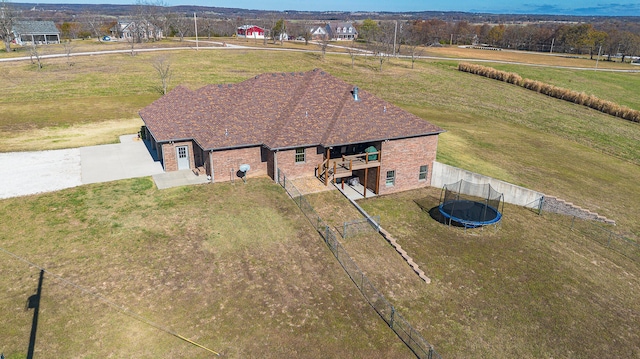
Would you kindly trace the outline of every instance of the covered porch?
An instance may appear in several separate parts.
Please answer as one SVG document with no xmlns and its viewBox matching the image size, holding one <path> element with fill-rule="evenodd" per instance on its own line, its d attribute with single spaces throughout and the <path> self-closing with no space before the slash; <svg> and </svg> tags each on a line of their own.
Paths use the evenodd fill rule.
<svg viewBox="0 0 640 359">
<path fill-rule="evenodd" d="M 346 182 L 349 187 L 360 187 L 363 197 L 367 197 L 367 188 L 374 193 L 379 193 L 380 173 L 381 157 L 380 144 L 360 144 L 362 145 L 340 146 L 337 151 L 335 148 L 327 148 L 324 161 L 316 166 L 316 176 L 326 187 L 331 182 L 344 189 Z"/>
</svg>

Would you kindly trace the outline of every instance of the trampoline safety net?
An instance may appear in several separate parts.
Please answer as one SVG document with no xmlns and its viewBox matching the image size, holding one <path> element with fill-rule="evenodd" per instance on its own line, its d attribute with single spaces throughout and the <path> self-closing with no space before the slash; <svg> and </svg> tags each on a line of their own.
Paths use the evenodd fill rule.
<svg viewBox="0 0 640 359">
<path fill-rule="evenodd" d="M 445 185 L 441 197 L 440 211 L 449 219 L 473 227 L 494 223 L 500 220 L 503 203 L 503 194 L 497 191 L 489 184 L 478 184 L 462 180 L 454 183 Z"/>
</svg>

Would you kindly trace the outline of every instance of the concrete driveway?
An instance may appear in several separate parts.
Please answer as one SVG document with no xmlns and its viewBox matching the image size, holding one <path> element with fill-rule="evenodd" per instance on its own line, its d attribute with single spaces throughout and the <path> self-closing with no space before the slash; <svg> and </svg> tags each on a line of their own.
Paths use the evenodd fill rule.
<svg viewBox="0 0 640 359">
<path fill-rule="evenodd" d="M 154 159 L 142 140 L 138 140 L 136 135 L 120 136 L 121 143 L 108 145 L 94 146 L 71 149 L 44 151 L 0 153 L 0 199 L 53 191 L 91 183 L 105 182 L 129 178 L 150 176 L 164 172 L 160 162 Z"/>
<path fill-rule="evenodd" d="M 117 144 L 104 145 L 84 147 L 80 148 L 81 166 L 81 180 L 82 184 L 105 182 L 123 179 L 149 176 L 164 172 L 160 162 L 155 160 L 145 145 L 144 141 L 138 139 L 136 135 L 120 136 L 121 143 Z"/>
</svg>

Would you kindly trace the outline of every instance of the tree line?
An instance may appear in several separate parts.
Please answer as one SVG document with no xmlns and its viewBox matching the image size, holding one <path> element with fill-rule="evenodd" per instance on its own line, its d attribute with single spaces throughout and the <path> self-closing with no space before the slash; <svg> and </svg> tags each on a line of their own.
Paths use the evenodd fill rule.
<svg viewBox="0 0 640 359">
<path fill-rule="evenodd" d="M 627 57 L 640 55 L 640 24 L 624 23 L 617 22 L 613 19 L 609 21 L 595 24 L 583 23 L 546 22 L 524 24 L 472 24 L 466 21 L 448 22 L 436 19 L 405 22 L 407 27 L 402 30 L 402 41 L 407 44 L 416 43 L 427 45 L 438 44 L 491 46 L 498 48 L 528 51 L 553 52 L 573 54 L 606 55 L 608 60 L 617 57 L 624 61 Z"/>
<path fill-rule="evenodd" d="M 488 46 L 505 49 L 576 54 L 605 55 L 608 60 L 619 59 L 624 62 L 628 57 L 640 55 L 640 23 L 625 21 L 616 18 L 598 19 L 595 23 L 552 21 L 537 21 L 529 23 L 505 24 L 474 23 L 464 20 L 446 20 L 432 18 L 424 20 L 376 20 L 370 19 L 354 22 L 359 34 L 359 41 L 366 44 L 373 52 L 398 53 L 404 48 L 414 52 L 415 47 L 439 44 Z M 218 14 L 204 12 L 197 15 L 198 34 L 203 37 L 232 36 L 240 25 L 253 24 L 265 28 L 270 35 L 286 33 L 291 36 L 310 40 L 309 30 L 312 26 L 327 23 L 320 20 L 304 20 L 288 19 L 279 12 L 268 13 L 260 18 L 224 17 Z M 143 32 L 146 23 L 161 29 L 164 36 L 186 37 L 195 35 L 196 25 L 192 13 L 176 11 L 159 0 L 138 0 L 129 9 L 127 20 L 141 27 L 138 32 Z M 113 16 L 84 12 L 64 21 L 55 21 L 64 39 L 99 37 L 110 35 L 117 24 Z M 19 13 L 12 8 L 8 0 L 0 0 L 0 35 L 9 49 L 11 23 L 19 18 Z M 158 40 L 154 37 L 140 36 L 132 40 L 137 42 Z"/>
</svg>

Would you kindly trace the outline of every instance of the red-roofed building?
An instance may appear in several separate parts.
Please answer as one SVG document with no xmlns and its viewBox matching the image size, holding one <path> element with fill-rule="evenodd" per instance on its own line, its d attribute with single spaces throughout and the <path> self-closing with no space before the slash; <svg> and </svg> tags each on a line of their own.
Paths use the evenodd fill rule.
<svg viewBox="0 0 640 359">
<path fill-rule="evenodd" d="M 244 163 L 250 165 L 249 175 L 267 175 L 275 179 L 279 168 L 291 178 L 315 175 L 327 184 L 331 181 L 358 177 L 360 182 L 380 194 L 421 187 L 430 183 L 432 165 L 435 160 L 438 136 L 442 129 L 367 92 L 345 82 L 319 69 L 306 72 L 263 74 L 237 84 L 209 85 L 196 90 L 178 87 L 142 110 L 140 114 L 146 126 L 147 135 L 162 161 L 165 171 L 192 169 L 211 176 L 213 182 L 229 181 Z"/>
<path fill-rule="evenodd" d="M 237 38 L 247 38 L 264 39 L 265 34 L 265 30 L 259 26 L 253 25 L 244 25 L 237 28 L 236 33 Z"/>
</svg>

